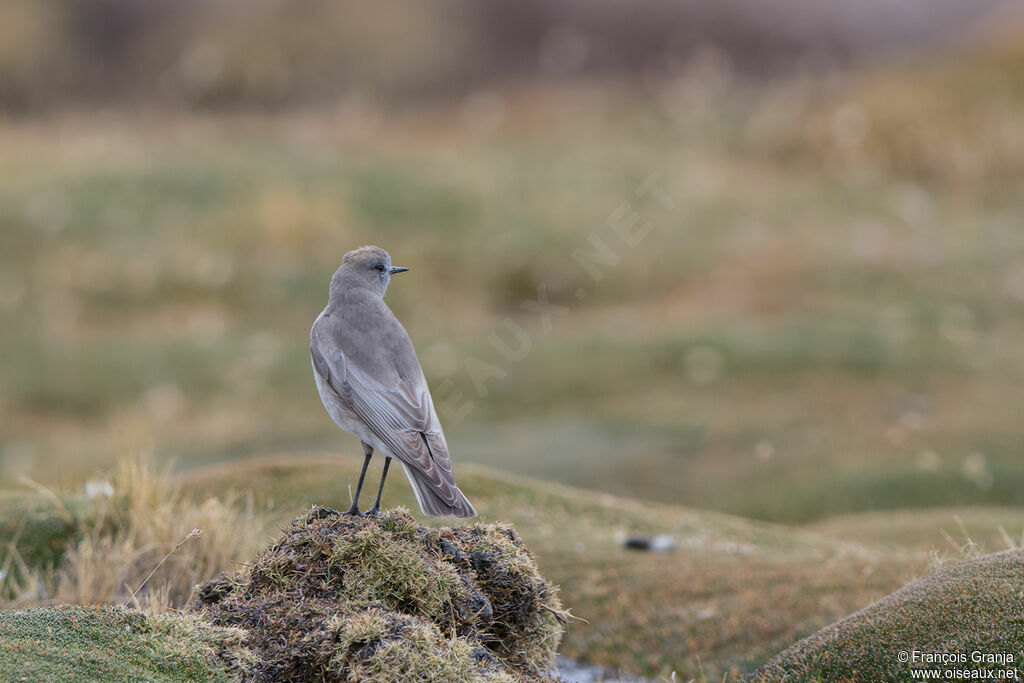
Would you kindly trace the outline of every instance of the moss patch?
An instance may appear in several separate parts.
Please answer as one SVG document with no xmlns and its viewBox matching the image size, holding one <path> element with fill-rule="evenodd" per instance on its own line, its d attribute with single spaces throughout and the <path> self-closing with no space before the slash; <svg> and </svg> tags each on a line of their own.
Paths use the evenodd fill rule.
<svg viewBox="0 0 1024 683">
<path fill-rule="evenodd" d="M 91 680 L 218 681 L 230 679 L 229 669 L 237 655 L 237 636 L 232 629 L 214 628 L 192 617 L 171 615 L 148 617 L 140 612 L 112 606 L 61 606 L 0 613 L 0 680 Z"/>
<path fill-rule="evenodd" d="M 760 681 L 845 680 L 858 681 L 912 681 L 911 664 L 899 662 L 899 652 L 917 650 L 928 653 L 966 653 L 967 664 L 955 664 L 955 668 L 997 669 L 1020 668 L 1024 657 L 1024 550 L 1017 549 L 963 562 L 915 581 L 889 596 L 793 645 L 755 673 L 754 679 Z M 1010 653 L 1015 661 L 1011 664 L 970 662 L 972 651 L 987 653 Z M 950 668 L 925 664 L 918 668 Z"/>
<path fill-rule="evenodd" d="M 563 631 L 564 616 L 554 588 L 540 576 L 533 558 L 511 526 L 491 525 L 438 529 L 419 526 L 406 509 L 398 508 L 374 518 L 345 517 L 328 508 L 315 507 L 292 523 L 279 540 L 240 572 L 223 575 L 196 588 L 196 608 L 215 624 L 241 627 L 248 632 L 245 642 L 256 656 L 242 674 L 260 680 L 393 680 L 440 679 L 454 681 L 537 679 L 553 662 Z"/>
</svg>

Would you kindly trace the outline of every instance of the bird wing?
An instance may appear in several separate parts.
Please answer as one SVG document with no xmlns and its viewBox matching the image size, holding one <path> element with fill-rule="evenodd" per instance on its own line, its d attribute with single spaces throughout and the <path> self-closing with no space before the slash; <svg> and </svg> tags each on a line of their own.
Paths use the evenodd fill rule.
<svg viewBox="0 0 1024 683">
<path fill-rule="evenodd" d="M 416 378 L 404 379 L 389 372 L 389 384 L 383 383 L 348 359 L 342 349 L 336 326 L 318 320 L 311 333 L 311 355 L 315 371 L 328 382 L 346 408 L 359 417 L 387 448 L 390 453 L 415 470 L 442 501 L 455 507 L 462 498 L 455 482 L 447 445 L 426 382 L 421 373 Z"/>
</svg>

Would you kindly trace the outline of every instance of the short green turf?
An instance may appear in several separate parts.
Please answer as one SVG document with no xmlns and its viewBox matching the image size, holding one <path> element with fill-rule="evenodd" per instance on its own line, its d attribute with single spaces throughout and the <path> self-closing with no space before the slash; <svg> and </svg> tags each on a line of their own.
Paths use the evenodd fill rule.
<svg viewBox="0 0 1024 683">
<path fill-rule="evenodd" d="M 148 617 L 140 612 L 116 606 L 61 606 L 0 612 L 0 680 L 17 681 L 229 681 L 227 670 L 213 659 L 216 628 L 198 624 L 194 619 L 167 615 Z"/>
</svg>

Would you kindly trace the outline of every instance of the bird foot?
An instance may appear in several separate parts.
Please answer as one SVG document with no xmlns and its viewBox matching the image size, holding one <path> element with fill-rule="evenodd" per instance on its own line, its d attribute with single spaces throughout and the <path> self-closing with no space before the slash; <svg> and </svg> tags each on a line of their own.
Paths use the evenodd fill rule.
<svg viewBox="0 0 1024 683">
<path fill-rule="evenodd" d="M 363 513 L 364 516 L 371 517 L 376 517 L 379 512 L 378 506 L 374 505 Z"/>
<path fill-rule="evenodd" d="M 346 516 L 353 516 L 362 517 L 366 516 L 366 513 L 360 511 L 357 506 L 354 504 L 341 515 Z"/>
</svg>

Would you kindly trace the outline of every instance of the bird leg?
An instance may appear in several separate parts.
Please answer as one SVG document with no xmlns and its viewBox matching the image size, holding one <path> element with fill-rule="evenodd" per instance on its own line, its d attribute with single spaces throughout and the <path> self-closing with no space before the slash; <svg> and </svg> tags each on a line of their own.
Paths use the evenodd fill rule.
<svg viewBox="0 0 1024 683">
<path fill-rule="evenodd" d="M 357 485 L 355 495 L 350 506 L 343 515 L 364 516 L 358 509 L 358 501 L 367 469 L 373 453 L 373 447 L 364 442 L 362 443 L 365 455 L 365 459 Z"/>
<path fill-rule="evenodd" d="M 386 457 L 382 475 L 379 486 L 376 500 L 372 507 L 364 513 L 369 516 L 376 516 L 379 511 L 379 507 L 386 477 L 387 475 L 391 459 L 390 457 Z"/>
</svg>

